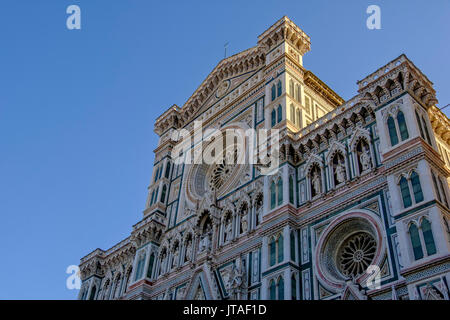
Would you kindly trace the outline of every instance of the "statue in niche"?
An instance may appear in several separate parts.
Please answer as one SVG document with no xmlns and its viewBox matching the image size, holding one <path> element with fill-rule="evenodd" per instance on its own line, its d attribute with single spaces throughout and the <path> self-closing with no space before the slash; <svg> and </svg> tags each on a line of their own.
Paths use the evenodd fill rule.
<svg viewBox="0 0 450 320">
<path fill-rule="evenodd" d="M 200 242 L 199 251 L 201 252 L 206 251 L 210 249 L 211 240 L 212 232 L 211 225 L 208 225 L 204 233 Z"/>
<path fill-rule="evenodd" d="M 185 257 L 185 261 L 190 261 L 192 256 L 192 241 L 189 239 L 186 243 Z"/>
<path fill-rule="evenodd" d="M 335 168 L 336 180 L 337 184 L 343 183 L 346 179 L 346 175 L 345 166 L 344 162 L 341 159 L 336 166 Z"/>
<path fill-rule="evenodd" d="M 243 233 L 247 232 L 248 224 L 247 217 L 247 215 L 248 217 L 247 212 L 243 212 L 245 213 L 241 216 L 241 227 L 242 233 Z"/>
<path fill-rule="evenodd" d="M 312 182 L 312 188 L 313 186 L 312 195 L 315 196 L 316 196 L 320 194 L 321 192 L 321 184 L 319 170 L 315 170 L 317 171 L 314 171 L 311 182 Z"/>
<path fill-rule="evenodd" d="M 164 274 L 165 273 L 166 263 L 167 261 L 167 257 L 166 253 L 163 253 L 161 260 L 161 274 Z"/>
<path fill-rule="evenodd" d="M 173 251 L 172 267 L 173 268 L 175 268 L 176 267 L 178 263 L 179 251 L 179 247 L 178 244 L 175 248 L 174 253 Z"/>
<path fill-rule="evenodd" d="M 231 219 L 232 218 L 228 217 L 225 222 L 224 238 L 224 242 L 231 240 L 232 234 L 232 226 Z"/>
<path fill-rule="evenodd" d="M 371 160 L 369 147 L 366 145 L 364 145 L 363 150 L 360 155 L 360 160 L 362 167 L 362 171 L 366 171 L 370 169 L 371 167 Z"/>
</svg>

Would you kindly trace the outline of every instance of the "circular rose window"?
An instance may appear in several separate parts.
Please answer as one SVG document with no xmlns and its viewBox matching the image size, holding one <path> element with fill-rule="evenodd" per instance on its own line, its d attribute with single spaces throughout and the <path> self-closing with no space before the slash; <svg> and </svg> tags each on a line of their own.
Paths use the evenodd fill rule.
<svg viewBox="0 0 450 320">
<path fill-rule="evenodd" d="M 356 277 L 359 275 L 364 273 L 372 262 L 374 258 L 376 250 L 376 243 L 373 237 L 367 233 L 358 233 L 346 239 L 339 249 L 338 258 L 338 266 L 343 275 Z"/>
</svg>

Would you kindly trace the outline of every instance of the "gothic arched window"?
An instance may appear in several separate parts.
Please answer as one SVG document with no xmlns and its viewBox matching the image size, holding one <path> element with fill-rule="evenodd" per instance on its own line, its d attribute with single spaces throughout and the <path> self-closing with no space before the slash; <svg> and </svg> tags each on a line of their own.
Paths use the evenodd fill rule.
<svg viewBox="0 0 450 320">
<path fill-rule="evenodd" d="M 423 129 L 425 133 L 426 139 L 429 144 L 432 145 L 430 135 L 429 133 L 427 124 L 424 117 L 422 116 Z"/>
<path fill-rule="evenodd" d="M 423 253 L 419 233 L 417 226 L 413 223 L 412 223 L 409 228 L 409 233 L 413 250 L 415 260 L 419 260 L 419 259 L 423 258 Z"/>
<path fill-rule="evenodd" d="M 147 273 L 147 277 L 150 278 L 152 277 L 152 274 L 154 262 L 155 256 L 153 252 L 150 256 L 149 260 L 149 264 Z"/>
<path fill-rule="evenodd" d="M 269 262 L 270 266 L 272 266 L 276 264 L 276 243 L 275 238 L 272 237 L 270 240 L 269 245 Z"/>
<path fill-rule="evenodd" d="M 293 80 L 290 80 L 289 87 L 289 92 L 292 97 L 294 97 L 294 84 Z"/>
<path fill-rule="evenodd" d="M 269 292 L 270 300 L 276 300 L 276 285 L 274 280 L 273 279 L 270 281 L 269 288 Z"/>
<path fill-rule="evenodd" d="M 270 189 L 271 208 L 271 209 L 275 208 L 276 204 L 276 188 L 275 183 L 276 182 L 272 181 Z"/>
<path fill-rule="evenodd" d="M 297 300 L 297 286 L 296 279 L 295 275 L 292 275 L 291 278 L 291 299 L 293 300 Z"/>
<path fill-rule="evenodd" d="M 297 260 L 295 258 L 295 236 L 294 232 L 291 232 L 290 235 L 290 253 L 291 257 L 290 257 L 292 261 L 293 261 Z"/>
<path fill-rule="evenodd" d="M 161 201 L 164 205 L 165 201 L 167 188 L 166 185 L 163 185 L 162 191 L 161 194 L 160 203 Z"/>
<path fill-rule="evenodd" d="M 282 276 L 278 279 L 277 287 L 278 295 L 278 300 L 284 300 L 284 280 Z"/>
<path fill-rule="evenodd" d="M 294 182 L 292 176 L 289 176 L 289 202 L 292 204 L 294 204 Z"/>
<path fill-rule="evenodd" d="M 424 218 L 421 223 L 421 228 L 425 245 L 426 251 L 428 256 L 432 255 L 436 253 L 436 248 L 432 231 L 430 222 L 426 219 Z"/>
<path fill-rule="evenodd" d="M 90 295 L 89 300 L 94 300 L 95 298 L 96 290 L 96 286 L 94 285 L 91 290 L 91 294 Z"/>
<path fill-rule="evenodd" d="M 278 81 L 277 86 L 277 95 L 278 97 L 281 96 L 282 92 L 282 85 L 281 81 Z"/>
<path fill-rule="evenodd" d="M 402 140 L 402 141 L 408 139 L 409 137 L 409 135 L 405 119 L 404 115 L 402 111 L 399 111 L 397 115 L 397 120 L 400 132 L 400 136 Z"/>
<path fill-rule="evenodd" d="M 391 146 L 395 146 L 398 142 L 398 138 L 394 120 L 391 116 L 389 116 L 387 122 L 389 134 Z"/>
<path fill-rule="evenodd" d="M 442 194 L 443 201 L 448 208 L 449 206 L 449 205 L 447 197 L 445 190 L 444 185 L 441 178 L 438 178 L 439 183 L 441 192 Z"/>
<path fill-rule="evenodd" d="M 293 104 L 290 105 L 290 109 L 291 121 L 295 124 L 296 124 L 295 117 L 295 109 Z"/>
<path fill-rule="evenodd" d="M 280 104 L 277 109 L 277 121 L 278 123 L 282 121 L 282 107 Z"/>
<path fill-rule="evenodd" d="M 143 255 L 140 255 L 137 265 L 136 273 L 135 277 L 135 281 L 136 281 L 142 278 L 144 268 L 145 260 L 145 254 L 141 254 Z"/>
<path fill-rule="evenodd" d="M 302 126 L 300 112 L 300 111 L 297 107 L 296 114 L 296 124 L 298 128 L 301 128 Z"/>
<path fill-rule="evenodd" d="M 167 163 L 165 174 L 165 178 L 166 178 L 168 179 L 170 175 L 171 164 L 172 163 L 168 162 Z"/>
<path fill-rule="evenodd" d="M 436 177 L 432 171 L 432 178 L 433 182 L 437 197 L 440 202 L 442 202 L 442 201 L 439 189 L 437 183 Z"/>
<path fill-rule="evenodd" d="M 411 181 L 414 197 L 415 203 L 419 203 L 419 202 L 423 201 L 423 194 L 420 182 L 420 179 L 418 175 L 414 170 L 411 175 Z"/>
<path fill-rule="evenodd" d="M 271 113 L 271 125 L 272 127 L 275 126 L 276 122 L 276 111 L 274 108 Z"/>
<path fill-rule="evenodd" d="M 271 91 L 271 95 L 272 101 L 274 101 L 276 97 L 276 90 L 275 85 L 272 85 Z"/>
<path fill-rule="evenodd" d="M 403 176 L 400 180 L 400 186 L 403 203 L 404 208 L 406 208 L 412 205 L 412 201 L 410 192 L 407 179 L 404 177 Z"/>
<path fill-rule="evenodd" d="M 280 178 L 277 183 L 277 205 L 281 205 L 283 201 L 283 182 L 281 178 Z"/>
<path fill-rule="evenodd" d="M 419 116 L 417 110 L 415 110 L 415 114 L 417 123 L 419 128 L 420 134 L 423 140 L 424 139 L 425 141 L 425 136 L 423 130 L 421 121 Z"/>
<path fill-rule="evenodd" d="M 284 241 L 283 236 L 284 235 L 280 234 L 277 240 L 277 262 L 280 263 L 282 262 L 284 258 L 284 254 L 283 241 Z"/>
</svg>

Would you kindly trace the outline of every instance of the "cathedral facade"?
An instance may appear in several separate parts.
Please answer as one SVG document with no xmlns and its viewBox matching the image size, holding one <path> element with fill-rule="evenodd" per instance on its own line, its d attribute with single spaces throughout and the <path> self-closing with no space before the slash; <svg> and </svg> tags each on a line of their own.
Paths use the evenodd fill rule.
<svg viewBox="0 0 450 320">
<path fill-rule="evenodd" d="M 449 299 L 450 275 L 450 121 L 435 105 L 437 101 L 433 83 L 403 54 L 357 82 L 357 94 L 346 102 L 314 74 L 303 67 L 303 57 L 310 49 L 310 38 L 287 17 L 283 17 L 258 37 L 256 46 L 222 60 L 181 108 L 174 104 L 156 120 L 155 131 L 159 137 L 151 180 L 142 219 L 133 226 L 130 236 L 107 250 L 96 249 L 80 260 L 81 285 L 79 300 L 121 299 L 222 299 L 239 300 L 422 299 Z M 226 144 L 224 152 L 217 153 L 209 147 L 229 129 L 239 132 L 255 132 L 241 137 L 242 149 L 235 148 L 236 143 Z M 215 158 L 223 156 L 224 161 L 207 162 L 197 154 L 208 152 Z M 259 138 L 259 131 L 268 133 L 265 139 Z M 233 161 L 243 155 L 246 161 Z"/>
</svg>

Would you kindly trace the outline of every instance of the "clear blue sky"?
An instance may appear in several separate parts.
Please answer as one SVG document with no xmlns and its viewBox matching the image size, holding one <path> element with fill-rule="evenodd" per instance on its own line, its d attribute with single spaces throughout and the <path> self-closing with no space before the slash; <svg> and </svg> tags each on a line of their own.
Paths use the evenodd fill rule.
<svg viewBox="0 0 450 320">
<path fill-rule="evenodd" d="M 133 224 L 141 218 L 152 169 L 153 152 L 158 140 L 152 129 L 156 117 L 174 103 L 181 106 L 224 55 L 224 43 L 229 42 L 229 55 L 256 45 L 257 37 L 283 15 L 287 15 L 311 37 L 312 49 L 304 58 L 304 66 L 312 71 L 345 99 L 352 97 L 357 91 L 356 82 L 402 53 L 406 54 L 435 84 L 441 106 L 450 103 L 449 79 L 450 35 L 450 1 L 442 0 L 424 1 L 254 1 L 159 1 L 155 4 L 145 0 L 1 0 L 0 5 L 0 221 L 1 264 L 0 299 L 75 299 L 78 291 L 65 289 L 66 268 L 97 247 L 107 249 L 128 235 Z M 66 7 L 72 4 L 80 5 L 82 12 L 82 30 L 69 31 L 66 27 Z M 380 4 L 382 16 L 382 30 L 367 30 L 366 25 L 366 7 L 371 4 Z"/>
</svg>

